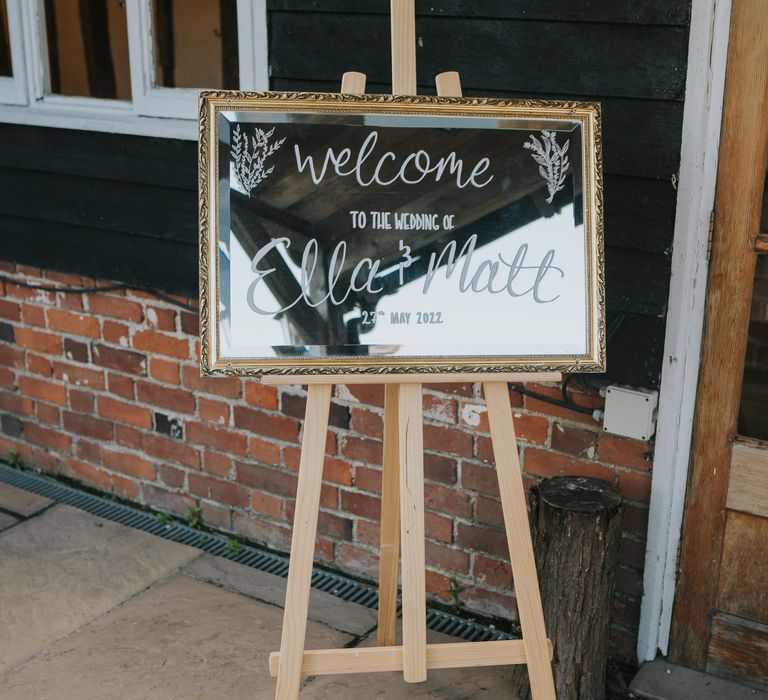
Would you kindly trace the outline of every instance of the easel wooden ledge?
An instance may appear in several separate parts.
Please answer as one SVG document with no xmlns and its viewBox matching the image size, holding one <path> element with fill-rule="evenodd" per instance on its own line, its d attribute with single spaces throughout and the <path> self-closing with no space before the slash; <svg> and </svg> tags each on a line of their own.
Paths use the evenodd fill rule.
<svg viewBox="0 0 768 700">
<path fill-rule="evenodd" d="M 269 655 L 270 674 L 277 677 L 276 700 L 297 700 L 303 675 L 402 671 L 406 683 L 426 681 L 427 669 L 527 664 L 533 700 L 556 700 L 551 664 L 552 648 L 546 635 L 507 382 L 560 381 L 560 373 L 424 374 L 362 376 L 358 375 L 266 376 L 261 379 L 264 385 L 308 385 L 308 391 L 280 651 Z M 523 639 L 519 640 L 427 645 L 426 632 L 422 396 L 422 383 L 483 382 Z M 305 651 L 304 647 L 326 437 L 333 384 L 385 384 L 378 637 L 378 647 Z M 416 84 L 414 0 L 391 0 L 393 94 L 416 95 Z M 443 96 L 462 96 L 458 72 L 447 72 L 436 76 L 437 93 Z M 396 647 L 397 566 L 402 543 L 402 645 Z M 341 93 L 364 94 L 366 77 L 363 73 L 349 72 L 343 75 Z"/>
</svg>

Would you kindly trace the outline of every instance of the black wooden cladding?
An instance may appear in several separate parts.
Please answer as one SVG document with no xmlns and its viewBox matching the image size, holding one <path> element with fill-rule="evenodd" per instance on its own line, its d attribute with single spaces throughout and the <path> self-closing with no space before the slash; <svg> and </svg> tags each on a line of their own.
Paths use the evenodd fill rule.
<svg viewBox="0 0 768 700">
<path fill-rule="evenodd" d="M 420 93 L 434 94 L 433 75 L 444 70 L 459 70 L 466 95 L 482 96 L 598 99 L 603 106 L 607 304 L 609 317 L 608 376 L 615 381 L 656 387 L 660 376 L 676 196 L 672 180 L 679 166 L 689 4 L 681 0 L 437 0 L 431 3 L 416 1 Z M 197 293 L 197 171 L 195 142 L 0 124 L 0 258 L 192 295 Z M 338 91 L 341 72 L 358 69 L 369 76 L 368 92 L 389 92 L 389 26 L 387 0 L 268 0 L 272 89 Z"/>
</svg>

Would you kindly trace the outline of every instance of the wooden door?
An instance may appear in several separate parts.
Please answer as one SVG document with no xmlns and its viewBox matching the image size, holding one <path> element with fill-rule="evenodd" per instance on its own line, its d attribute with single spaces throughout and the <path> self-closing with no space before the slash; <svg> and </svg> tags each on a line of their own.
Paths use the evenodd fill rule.
<svg viewBox="0 0 768 700">
<path fill-rule="evenodd" d="M 690 471 L 683 528 L 670 651 L 671 661 L 768 688 L 768 238 L 761 230 L 768 138 L 768 17 L 765 0 L 734 0 L 732 13 L 702 357 Z"/>
</svg>

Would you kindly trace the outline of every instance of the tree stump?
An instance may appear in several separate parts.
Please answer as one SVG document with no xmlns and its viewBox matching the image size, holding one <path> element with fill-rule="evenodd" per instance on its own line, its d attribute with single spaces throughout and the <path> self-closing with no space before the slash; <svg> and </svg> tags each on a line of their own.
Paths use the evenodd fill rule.
<svg viewBox="0 0 768 700">
<path fill-rule="evenodd" d="M 583 477 L 554 477 L 531 489 L 530 500 L 535 553 L 547 633 L 554 646 L 553 668 L 558 700 L 601 700 L 605 699 L 607 651 L 614 585 L 614 576 L 621 531 L 621 497 L 615 487 L 599 479 Z M 521 665 L 513 674 L 513 688 L 521 698 L 530 698 L 526 667 Z"/>
</svg>

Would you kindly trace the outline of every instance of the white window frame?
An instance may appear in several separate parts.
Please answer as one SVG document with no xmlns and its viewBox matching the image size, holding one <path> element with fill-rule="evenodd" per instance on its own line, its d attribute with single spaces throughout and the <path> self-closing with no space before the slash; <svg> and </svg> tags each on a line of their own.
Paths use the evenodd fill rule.
<svg viewBox="0 0 768 700">
<path fill-rule="evenodd" d="M 12 53 L 13 78 L 0 78 L 0 122 L 133 134 L 193 140 L 197 138 L 197 89 L 159 87 L 155 85 L 154 51 L 151 30 L 151 0 L 125 0 L 127 25 L 132 99 L 128 101 L 50 94 L 49 69 L 43 0 L 8 0 L 9 27 Z M 266 0 L 237 0 L 240 90 L 268 90 L 268 61 Z"/>
<path fill-rule="evenodd" d="M 17 104 L 27 104 L 25 63 L 22 36 L 22 0 L 7 0 L 6 5 L 7 9 L 12 72 L 12 76 L 0 76 L 0 103 Z"/>
</svg>

